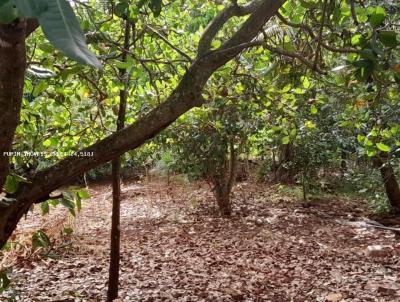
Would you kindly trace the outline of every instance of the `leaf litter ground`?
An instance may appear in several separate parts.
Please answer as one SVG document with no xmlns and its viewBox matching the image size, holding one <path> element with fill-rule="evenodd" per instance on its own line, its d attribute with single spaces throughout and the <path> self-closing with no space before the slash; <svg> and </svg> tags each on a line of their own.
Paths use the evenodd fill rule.
<svg viewBox="0 0 400 302">
<path fill-rule="evenodd" d="M 123 204 L 121 216 L 122 248 L 120 301 L 400 301 L 400 240 L 390 231 L 341 224 L 337 221 L 361 221 L 367 215 L 362 202 L 334 196 L 316 201 L 305 207 L 291 194 L 285 193 L 273 186 L 245 183 L 236 186 L 234 194 L 234 214 L 231 219 L 219 218 L 208 186 L 204 183 L 167 185 L 163 182 L 125 183 L 122 190 Z M 12 275 L 13 287 L 0 296 L 0 302 L 12 298 L 18 301 L 104 301 L 107 288 L 111 202 L 111 190 L 109 184 L 102 183 L 90 186 L 91 200 L 84 203 L 83 209 L 74 220 L 61 208 L 52 209 L 49 215 L 42 217 L 39 212 L 30 213 L 17 230 L 13 240 L 21 243 L 19 248 L 3 254 L 2 266 L 14 266 Z M 28 243 L 32 233 L 41 228 L 60 244 L 54 249 L 55 259 L 39 256 L 39 252 L 32 252 Z M 375 246 L 382 248 L 379 254 L 370 254 L 368 248 Z M 61 235 L 66 227 L 74 229 L 73 235 Z"/>
</svg>

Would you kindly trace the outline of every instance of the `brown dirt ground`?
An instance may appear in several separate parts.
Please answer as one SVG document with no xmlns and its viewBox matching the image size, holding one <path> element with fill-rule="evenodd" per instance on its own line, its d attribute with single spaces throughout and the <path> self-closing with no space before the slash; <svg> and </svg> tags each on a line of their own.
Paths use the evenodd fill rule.
<svg viewBox="0 0 400 302">
<path fill-rule="evenodd" d="M 148 183 L 127 183 L 123 185 L 122 236 L 121 301 L 364 301 L 400 301 L 400 242 L 393 232 L 341 224 L 336 221 L 361 221 L 367 215 L 362 202 L 334 196 L 316 201 L 306 208 L 292 195 L 284 194 L 275 187 L 258 184 L 242 183 L 236 186 L 234 196 L 235 214 L 230 220 L 217 216 L 214 202 L 208 186 L 202 183 L 175 183 L 168 185 L 161 181 Z M 15 301 L 105 301 L 108 272 L 109 237 L 111 204 L 111 189 L 109 183 L 90 185 L 91 200 L 85 202 L 82 210 L 74 220 L 62 207 L 52 208 L 49 215 L 42 217 L 38 211 L 29 214 L 26 220 L 21 222 L 13 240 L 20 242 L 18 248 L 2 255 L 1 266 L 14 266 L 12 275 L 13 285 L 11 289 L 0 295 L 0 302 L 14 297 Z M 59 256 L 55 260 L 40 256 L 40 251 L 32 252 L 29 242 L 32 232 L 42 228 L 59 246 L 53 251 Z M 385 254 L 376 257 L 366 254 L 366 247 L 373 245 L 384 246 Z M 73 227 L 73 235 L 62 235 L 64 227 Z"/>
</svg>

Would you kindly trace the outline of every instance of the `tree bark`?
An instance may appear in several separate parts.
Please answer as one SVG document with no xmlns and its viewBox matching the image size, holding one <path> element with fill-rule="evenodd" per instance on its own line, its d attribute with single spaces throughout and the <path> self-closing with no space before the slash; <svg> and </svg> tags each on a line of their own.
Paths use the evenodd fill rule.
<svg viewBox="0 0 400 302">
<path fill-rule="evenodd" d="M 38 173 L 31 179 L 29 184 L 21 184 L 16 193 L 9 197 L 16 199 L 9 206 L 0 206 L 0 248 L 6 243 L 21 218 L 35 202 L 46 200 L 51 192 L 85 172 L 99 165 L 107 162 L 128 151 L 140 147 L 144 142 L 153 137 L 172 123 L 180 116 L 194 107 L 202 105 L 205 101 L 202 96 L 202 90 L 210 76 L 219 68 L 239 54 L 258 34 L 267 21 L 275 14 L 286 0 L 262 0 L 258 7 L 248 18 L 236 33 L 219 50 L 211 51 L 197 59 L 186 72 L 178 86 L 165 101 L 142 118 L 125 128 L 90 146 L 79 152 L 93 153 L 91 157 L 79 156 L 65 158 L 56 164 Z M 23 78 L 19 85 L 23 86 Z M 5 58 L 9 60 L 10 56 Z"/>
<path fill-rule="evenodd" d="M 112 186 L 113 194 L 112 221 L 110 247 L 110 257 L 109 278 L 107 298 L 107 302 L 112 302 L 118 298 L 119 284 L 120 256 L 120 216 L 121 200 L 120 177 L 120 156 L 112 160 Z M 128 74 L 126 69 L 119 69 L 119 75 L 121 80 L 124 84 L 124 89 L 119 92 L 120 101 L 117 122 L 117 131 L 122 130 L 125 125 L 125 120 L 128 92 L 128 85 L 129 81 L 127 79 Z M 131 25 L 129 21 L 125 19 L 124 46 L 122 56 L 122 61 L 126 63 L 130 44 L 130 31 Z"/>
<path fill-rule="evenodd" d="M 278 162 L 273 167 L 274 177 L 275 177 L 274 181 L 285 184 L 290 184 L 294 183 L 295 172 L 291 165 L 292 160 L 293 162 L 294 153 L 292 144 L 286 144 L 279 147 L 278 157 Z"/>
<path fill-rule="evenodd" d="M 0 108 L 3 109 L 0 113 L 0 190 L 3 186 L 6 178 L 9 172 L 9 157 L 8 152 L 10 152 L 14 137 L 14 134 L 19 121 L 23 93 L 24 79 L 26 66 L 25 31 L 25 21 L 8 25 L 0 25 Z"/>
<path fill-rule="evenodd" d="M 229 159 L 226 159 L 224 164 L 222 166 L 221 171 L 215 171 L 215 175 L 213 175 L 212 180 L 214 184 L 214 193 L 220 212 L 223 217 L 230 217 L 232 213 L 232 205 L 230 196 L 235 182 L 236 177 L 237 163 L 236 152 L 233 140 L 229 141 Z"/>
<path fill-rule="evenodd" d="M 386 194 L 394 212 L 400 213 L 400 188 L 393 169 L 393 168 L 388 160 L 386 163 L 379 157 L 376 157 L 374 160 L 375 167 L 379 168 L 382 180 L 384 184 Z"/>
</svg>

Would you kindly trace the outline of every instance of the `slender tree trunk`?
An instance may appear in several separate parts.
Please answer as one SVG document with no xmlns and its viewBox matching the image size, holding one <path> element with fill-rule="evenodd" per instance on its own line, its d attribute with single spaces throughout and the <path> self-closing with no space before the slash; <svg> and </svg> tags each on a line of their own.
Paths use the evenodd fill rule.
<svg viewBox="0 0 400 302">
<path fill-rule="evenodd" d="M 347 162 L 348 158 L 348 154 L 346 150 L 342 149 L 341 152 L 341 161 L 340 165 L 341 177 L 343 178 L 348 169 Z"/>
<path fill-rule="evenodd" d="M 275 167 L 276 170 L 274 171 L 275 179 L 276 182 L 284 183 L 289 184 L 294 183 L 295 172 L 293 168 L 291 167 L 291 163 L 293 160 L 294 154 L 293 149 L 293 145 L 291 144 L 281 145 L 278 151 L 279 152 L 278 154 L 279 160 Z"/>
<path fill-rule="evenodd" d="M 230 151 L 229 158 L 223 166 L 224 171 L 216 171 L 217 173 L 213 176 L 214 186 L 214 193 L 221 215 L 225 217 L 230 217 L 232 213 L 232 206 L 230 197 L 233 186 L 235 182 L 237 161 L 236 156 L 236 151 L 234 147 L 234 142 L 230 140 L 229 147 Z M 222 175 L 219 174 L 222 173 Z"/>
<path fill-rule="evenodd" d="M 224 190 L 225 191 L 221 191 L 219 195 L 216 197 L 218 206 L 221 214 L 224 217 L 230 217 L 232 213 L 232 208 L 230 196 L 230 192 L 228 192 Z"/>
<path fill-rule="evenodd" d="M 389 161 L 385 162 L 377 156 L 374 160 L 374 166 L 379 168 L 382 179 L 389 202 L 393 209 L 396 213 L 400 212 L 400 189 L 399 184 L 396 178 L 394 170 Z"/>
<path fill-rule="evenodd" d="M 26 27 L 25 21 L 8 25 L 0 25 L 0 108 L 2 109 L 0 113 L 0 191 L 4 184 L 7 175 L 9 171 L 9 159 L 10 157 L 8 153 L 11 149 L 16 128 L 19 122 L 19 117 L 21 108 L 24 80 L 26 65 L 26 51 L 25 47 Z"/>
<path fill-rule="evenodd" d="M 111 302 L 118 298 L 119 282 L 120 258 L 120 215 L 121 201 L 120 178 L 120 157 L 116 157 L 112 162 L 112 185 L 113 193 L 112 224 L 111 233 L 110 256 L 109 281 L 108 288 L 107 301 Z M 117 131 L 124 129 L 129 83 L 128 79 L 129 75 L 125 69 L 120 69 L 119 72 L 120 79 L 124 84 L 124 89 L 120 91 L 120 101 L 117 122 Z M 121 61 L 126 62 L 130 44 L 130 31 L 131 25 L 129 21 L 125 19 L 124 48 Z"/>
</svg>

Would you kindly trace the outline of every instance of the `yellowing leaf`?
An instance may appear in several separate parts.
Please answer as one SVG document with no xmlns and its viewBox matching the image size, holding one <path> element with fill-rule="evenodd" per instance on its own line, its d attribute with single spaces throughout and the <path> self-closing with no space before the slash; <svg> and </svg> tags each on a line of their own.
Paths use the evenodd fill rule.
<svg viewBox="0 0 400 302">
<path fill-rule="evenodd" d="M 379 150 L 385 152 L 389 152 L 391 150 L 390 146 L 387 145 L 383 143 L 377 143 L 376 145 Z"/>
<path fill-rule="evenodd" d="M 316 127 L 316 126 L 313 122 L 308 120 L 308 121 L 305 122 L 305 126 L 309 129 L 315 129 Z"/>
<path fill-rule="evenodd" d="M 312 105 L 310 109 L 311 114 L 317 114 L 318 112 L 318 110 L 316 106 L 314 105 Z"/>
<path fill-rule="evenodd" d="M 286 137 L 283 137 L 281 141 L 283 142 L 281 143 L 285 145 L 289 144 L 290 140 L 289 136 L 284 136 Z"/>
</svg>

